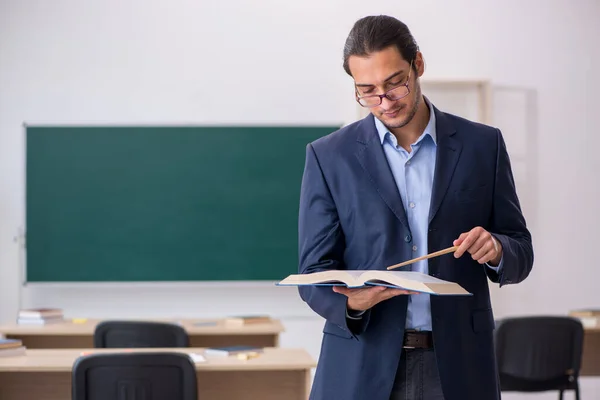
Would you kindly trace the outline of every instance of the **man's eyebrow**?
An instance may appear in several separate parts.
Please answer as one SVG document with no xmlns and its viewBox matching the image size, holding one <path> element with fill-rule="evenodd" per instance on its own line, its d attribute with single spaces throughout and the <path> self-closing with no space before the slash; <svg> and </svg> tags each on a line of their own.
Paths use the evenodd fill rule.
<svg viewBox="0 0 600 400">
<path fill-rule="evenodd" d="M 401 70 L 394 73 L 385 79 L 384 82 L 386 82 L 396 77 L 404 72 L 405 71 Z M 356 83 L 355 86 L 358 87 L 372 87 L 376 85 L 370 84 Z"/>
</svg>

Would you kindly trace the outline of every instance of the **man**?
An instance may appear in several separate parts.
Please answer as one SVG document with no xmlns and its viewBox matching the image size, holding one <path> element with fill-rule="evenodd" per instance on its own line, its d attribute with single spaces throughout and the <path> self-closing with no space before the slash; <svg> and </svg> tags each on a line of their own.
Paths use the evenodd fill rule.
<svg viewBox="0 0 600 400">
<path fill-rule="evenodd" d="M 344 48 L 344 68 L 354 81 L 357 102 L 371 110 L 369 116 L 308 145 L 300 199 L 299 230 L 299 273 L 311 273 L 331 269 L 378 269 L 454 245 L 459 247 L 453 254 L 437 257 L 405 267 L 460 284 L 474 296 L 432 296 L 383 287 L 352 289 L 337 287 L 300 287 L 300 295 L 314 311 L 326 319 L 321 352 L 311 395 L 311 399 L 338 400 L 366 399 L 371 400 L 406 399 L 487 400 L 500 398 L 493 346 L 494 317 L 492 312 L 487 279 L 502 285 L 519 283 L 527 277 L 532 268 L 533 256 L 531 237 L 520 209 L 505 143 L 499 130 L 442 112 L 421 94 L 419 80 L 424 70 L 423 57 L 406 25 L 390 16 L 360 18 L 351 30 Z"/>
</svg>

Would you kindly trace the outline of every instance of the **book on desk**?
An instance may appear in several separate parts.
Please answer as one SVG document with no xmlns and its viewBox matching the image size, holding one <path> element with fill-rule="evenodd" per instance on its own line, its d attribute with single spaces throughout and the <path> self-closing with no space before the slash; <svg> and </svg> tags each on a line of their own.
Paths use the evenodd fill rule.
<svg viewBox="0 0 600 400">
<path fill-rule="evenodd" d="M 24 325 L 43 325 L 62 322 L 64 321 L 64 315 L 62 309 L 54 308 L 33 308 L 31 309 L 26 309 L 20 310 L 18 316 L 17 320 L 17 324 Z"/>
<path fill-rule="evenodd" d="M 208 356 L 229 356 L 241 354 L 246 353 L 262 353 L 264 348 L 253 346 L 238 345 L 236 346 L 213 347 L 205 349 L 204 354 Z"/>
<path fill-rule="evenodd" d="M 26 346 L 23 346 L 22 341 L 17 339 L 0 339 L 0 357 L 10 357 L 24 355 L 26 350 Z"/>
<path fill-rule="evenodd" d="M 229 326 L 242 326 L 260 324 L 272 322 L 271 316 L 266 315 L 240 315 L 236 316 L 231 316 L 224 318 L 223 322 Z"/>
</svg>

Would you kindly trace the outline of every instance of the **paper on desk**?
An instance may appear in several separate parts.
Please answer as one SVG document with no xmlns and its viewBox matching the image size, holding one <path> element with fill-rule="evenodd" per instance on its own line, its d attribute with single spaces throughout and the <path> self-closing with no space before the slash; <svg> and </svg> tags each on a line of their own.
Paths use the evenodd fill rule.
<svg viewBox="0 0 600 400">
<path fill-rule="evenodd" d="M 584 328 L 594 328 L 598 326 L 598 318 L 596 317 L 579 317 L 578 319 L 580 320 Z"/>
<path fill-rule="evenodd" d="M 206 362 L 206 358 L 201 354 L 193 353 L 189 353 L 189 357 L 191 358 L 194 363 L 199 363 Z"/>
</svg>

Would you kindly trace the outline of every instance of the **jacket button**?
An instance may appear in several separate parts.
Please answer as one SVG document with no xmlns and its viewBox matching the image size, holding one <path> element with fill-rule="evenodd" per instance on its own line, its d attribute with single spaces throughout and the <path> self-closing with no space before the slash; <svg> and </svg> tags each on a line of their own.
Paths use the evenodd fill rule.
<svg viewBox="0 0 600 400">
<path fill-rule="evenodd" d="M 404 239 L 407 243 L 411 242 L 412 238 L 411 235 L 406 235 Z"/>
</svg>

